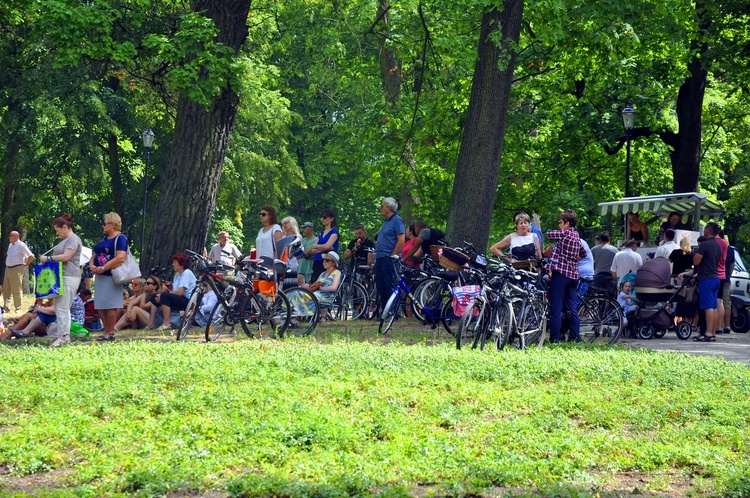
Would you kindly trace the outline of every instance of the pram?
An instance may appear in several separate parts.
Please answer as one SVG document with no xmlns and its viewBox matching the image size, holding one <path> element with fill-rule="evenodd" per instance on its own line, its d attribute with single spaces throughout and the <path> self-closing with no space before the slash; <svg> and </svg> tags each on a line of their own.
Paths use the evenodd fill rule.
<svg viewBox="0 0 750 498">
<path fill-rule="evenodd" d="M 667 331 L 674 331 L 679 339 L 686 340 L 690 337 L 692 330 L 691 324 L 683 320 L 674 325 L 675 316 L 674 309 L 676 303 L 692 300 L 696 297 L 693 277 L 686 277 L 679 286 L 673 285 L 670 264 L 667 258 L 656 258 L 645 262 L 636 272 L 635 281 L 635 296 L 641 303 L 639 310 L 635 312 L 634 316 L 630 319 L 639 337 L 643 339 L 660 338 L 664 336 Z"/>
</svg>

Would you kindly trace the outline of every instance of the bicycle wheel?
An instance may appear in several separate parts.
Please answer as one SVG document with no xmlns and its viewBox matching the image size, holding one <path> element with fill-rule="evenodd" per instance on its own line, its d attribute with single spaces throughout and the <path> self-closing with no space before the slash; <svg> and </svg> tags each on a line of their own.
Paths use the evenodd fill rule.
<svg viewBox="0 0 750 498">
<path fill-rule="evenodd" d="M 237 322 L 232 312 L 227 313 L 225 306 L 222 302 L 218 302 L 214 307 L 209 315 L 208 322 L 205 329 L 206 342 L 212 342 L 217 340 L 220 336 L 233 334 Z"/>
<path fill-rule="evenodd" d="M 456 326 L 461 317 L 456 316 L 453 310 L 453 305 L 452 300 L 445 300 L 442 305 L 440 313 L 440 320 L 445 330 L 452 336 L 457 335 Z"/>
<path fill-rule="evenodd" d="M 287 298 L 283 292 L 276 292 L 274 297 L 261 293 L 256 293 L 248 296 L 243 307 L 241 324 L 248 337 L 256 337 L 260 339 L 273 338 L 277 336 L 283 336 L 291 320 L 291 307 Z"/>
<path fill-rule="evenodd" d="M 237 288 L 233 286 L 229 286 L 224 292 L 219 300 L 209 314 L 205 330 L 205 337 L 207 342 L 212 341 L 216 341 L 222 334 L 227 335 L 231 334 L 234 335 L 234 330 L 237 321 L 236 316 L 236 310 Z M 222 302 L 226 303 L 226 307 Z"/>
<path fill-rule="evenodd" d="M 187 304 L 176 335 L 176 340 L 180 341 L 186 339 L 189 334 L 201 328 L 194 321 L 196 313 L 200 308 L 204 292 L 202 288 L 197 288 L 192 294 Z"/>
<path fill-rule="evenodd" d="M 508 344 L 510 336 L 513 331 L 513 308 L 510 301 L 504 299 L 496 304 L 492 321 L 492 337 L 497 349 L 502 350 Z"/>
<path fill-rule="evenodd" d="M 514 297 L 508 303 L 508 307 L 504 312 L 504 329 L 503 333 L 507 338 L 506 345 L 518 349 L 527 349 L 526 336 L 521 326 L 521 320 L 524 310 L 525 300 L 519 297 Z"/>
<path fill-rule="evenodd" d="M 470 343 L 473 349 L 477 347 L 481 331 L 480 322 L 480 317 L 484 301 L 476 300 L 467 307 L 459 320 L 457 330 L 455 334 L 456 340 L 456 346 L 459 350 L 467 347 Z"/>
<path fill-rule="evenodd" d="M 389 332 L 399 312 L 400 304 L 400 292 L 397 287 L 391 295 L 382 312 L 381 315 L 378 331 L 381 334 L 385 334 Z"/>
<path fill-rule="evenodd" d="M 291 312 L 290 323 L 284 335 L 304 336 L 309 335 L 314 329 L 318 323 L 320 307 L 318 301 L 313 292 L 301 287 L 291 287 L 283 291 L 287 298 L 291 307 Z"/>
<path fill-rule="evenodd" d="M 337 320 L 356 320 L 364 317 L 367 311 L 369 298 L 366 290 L 362 284 L 353 281 L 349 281 L 341 288 L 335 299 L 333 308 L 331 311 L 333 317 Z"/>
<path fill-rule="evenodd" d="M 623 326 L 623 318 L 622 309 L 619 305 L 616 300 L 606 296 L 593 296 L 581 299 L 578 308 L 578 313 L 580 320 L 580 335 L 582 342 L 592 344 L 613 344 L 619 339 Z"/>
<path fill-rule="evenodd" d="M 519 334 L 523 337 L 522 346 L 526 348 L 532 348 L 535 344 L 538 349 L 542 348 L 546 331 L 546 316 L 547 312 L 546 307 L 543 301 L 533 299 L 530 301 L 526 301 L 523 307 L 521 316 L 519 319 Z"/>
<path fill-rule="evenodd" d="M 424 280 L 418 284 L 413 293 L 414 300 L 411 305 L 414 316 L 423 323 L 427 323 L 430 320 L 420 308 L 428 307 L 434 316 L 438 316 L 438 314 L 442 308 L 442 296 L 444 289 L 449 287 L 445 281 L 437 277 L 431 277 Z"/>
</svg>

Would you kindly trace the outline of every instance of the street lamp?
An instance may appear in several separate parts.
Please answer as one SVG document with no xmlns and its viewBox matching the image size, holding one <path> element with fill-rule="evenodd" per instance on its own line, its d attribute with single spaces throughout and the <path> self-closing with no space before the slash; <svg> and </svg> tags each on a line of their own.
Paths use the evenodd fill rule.
<svg viewBox="0 0 750 498">
<path fill-rule="evenodd" d="M 625 190 L 625 197 L 630 197 L 630 175 L 631 151 L 632 129 L 634 128 L 636 112 L 629 102 L 621 111 L 621 114 L 625 131 L 626 145 L 626 167 Z"/>
<path fill-rule="evenodd" d="M 142 134 L 144 149 L 145 147 L 145 160 L 143 186 L 143 196 L 142 221 L 141 256 L 141 260 L 143 260 L 144 249 L 145 245 L 145 233 L 146 221 L 147 199 L 148 177 L 148 168 L 149 156 L 155 135 L 150 127 Z"/>
</svg>

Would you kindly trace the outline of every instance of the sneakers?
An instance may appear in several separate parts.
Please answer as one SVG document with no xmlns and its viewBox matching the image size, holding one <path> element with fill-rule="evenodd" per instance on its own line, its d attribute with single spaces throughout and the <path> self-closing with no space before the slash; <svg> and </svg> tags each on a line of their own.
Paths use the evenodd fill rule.
<svg viewBox="0 0 750 498">
<path fill-rule="evenodd" d="M 70 343 L 71 339 L 70 340 L 70 335 L 62 335 L 57 338 L 51 345 L 51 347 L 59 347 L 65 344 Z"/>
<path fill-rule="evenodd" d="M 731 331 L 730 327 L 724 327 L 723 332 L 725 334 L 730 334 L 731 332 Z"/>
</svg>

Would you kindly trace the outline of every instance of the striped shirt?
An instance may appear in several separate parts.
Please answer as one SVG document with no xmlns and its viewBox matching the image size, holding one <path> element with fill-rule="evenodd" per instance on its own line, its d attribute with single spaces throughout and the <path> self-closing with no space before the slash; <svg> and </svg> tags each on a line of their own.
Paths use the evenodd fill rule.
<svg viewBox="0 0 750 498">
<path fill-rule="evenodd" d="M 552 250 L 550 268 L 571 279 L 579 279 L 578 265 L 578 261 L 586 256 L 586 252 L 581 243 L 577 231 L 573 228 L 568 228 L 564 230 L 549 230 L 546 235 L 548 239 L 557 241 Z"/>
</svg>

